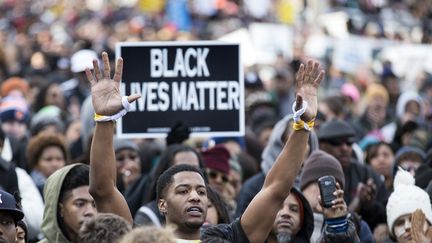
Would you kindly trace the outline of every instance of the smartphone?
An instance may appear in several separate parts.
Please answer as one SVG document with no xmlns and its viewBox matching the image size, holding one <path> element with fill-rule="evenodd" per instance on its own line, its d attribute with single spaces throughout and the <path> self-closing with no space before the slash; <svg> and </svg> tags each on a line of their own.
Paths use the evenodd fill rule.
<svg viewBox="0 0 432 243">
<path fill-rule="evenodd" d="M 329 208 L 332 206 L 332 201 L 337 198 L 333 194 L 336 190 L 336 182 L 334 177 L 332 176 L 323 176 L 318 179 L 318 181 L 320 192 L 322 204 L 324 207 Z"/>
</svg>

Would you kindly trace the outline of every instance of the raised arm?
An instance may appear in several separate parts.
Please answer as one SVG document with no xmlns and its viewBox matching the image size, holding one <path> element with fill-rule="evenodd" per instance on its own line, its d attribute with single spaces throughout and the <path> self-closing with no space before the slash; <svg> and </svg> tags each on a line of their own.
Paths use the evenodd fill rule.
<svg viewBox="0 0 432 243">
<path fill-rule="evenodd" d="M 90 193 L 95 200 L 98 211 L 106 213 L 113 213 L 125 218 L 132 224 L 132 217 L 127 204 L 123 196 L 116 187 L 116 163 L 115 154 L 113 146 L 114 121 L 107 121 L 105 122 L 97 122 L 91 147 L 90 158 Z M 94 74 L 88 69 L 86 71 L 87 78 L 91 84 L 91 91 L 93 106 L 96 114 L 103 116 L 110 116 L 115 114 L 123 109 L 119 88 L 122 73 L 123 63 L 122 59 L 117 60 L 114 77 L 110 79 L 110 69 L 108 56 L 106 52 L 102 52 L 102 57 L 104 68 L 102 74 L 97 60 L 93 60 Z M 129 104 L 139 98 L 139 95 L 132 95 L 127 97 Z"/>
<path fill-rule="evenodd" d="M 262 189 L 249 204 L 241 218 L 241 225 L 250 242 L 264 242 L 272 228 L 276 215 L 290 191 L 296 177 L 301 167 L 306 149 L 309 135 L 309 131 L 302 129 L 298 130 L 294 129 L 289 137 L 282 151 L 277 158 L 275 163 L 267 175 Z M 307 102 L 307 108 L 300 119 L 307 122 L 313 121 L 317 112 L 317 93 L 320 83 L 324 76 L 324 71 L 319 71 L 319 63 L 314 61 L 310 61 L 305 65 L 301 64 L 296 76 L 296 111 L 300 110 L 303 100 Z"/>
</svg>

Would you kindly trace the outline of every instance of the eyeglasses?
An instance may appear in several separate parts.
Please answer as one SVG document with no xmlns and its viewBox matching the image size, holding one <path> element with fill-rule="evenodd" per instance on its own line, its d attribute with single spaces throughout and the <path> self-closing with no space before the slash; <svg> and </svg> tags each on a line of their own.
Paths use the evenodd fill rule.
<svg viewBox="0 0 432 243">
<path fill-rule="evenodd" d="M 229 180 L 228 176 L 222 173 L 211 169 L 207 169 L 207 175 L 208 175 L 210 179 L 214 179 L 215 181 L 219 176 L 223 182 L 224 183 L 228 183 L 229 181 Z"/>
<path fill-rule="evenodd" d="M 420 162 L 412 161 L 404 161 L 400 163 L 400 167 L 401 167 L 405 170 L 409 172 L 413 172 L 417 171 L 417 170 L 420 166 L 421 163 Z"/>
</svg>

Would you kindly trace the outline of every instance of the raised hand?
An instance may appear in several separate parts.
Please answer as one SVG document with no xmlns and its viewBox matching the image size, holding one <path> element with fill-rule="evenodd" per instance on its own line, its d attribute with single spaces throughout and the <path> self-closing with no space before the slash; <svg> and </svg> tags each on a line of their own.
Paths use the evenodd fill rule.
<svg viewBox="0 0 432 243">
<path fill-rule="evenodd" d="M 296 101 L 297 105 L 295 109 L 298 110 L 300 109 L 303 101 L 304 100 L 309 104 L 305 112 L 301 117 L 302 121 L 308 122 L 314 119 L 317 113 L 317 109 L 318 105 L 317 102 L 317 98 L 318 88 L 321 82 L 324 77 L 324 71 L 319 69 L 319 63 L 313 60 L 309 60 L 306 65 L 302 64 L 300 66 L 296 76 Z"/>
<path fill-rule="evenodd" d="M 332 205 L 330 208 L 323 207 L 322 204 L 321 198 L 319 197 L 320 206 L 322 207 L 323 212 L 324 216 L 326 219 L 337 218 L 347 215 L 348 211 L 347 206 L 343 198 L 344 192 L 341 188 L 339 184 L 340 183 L 336 183 L 336 191 L 332 194 L 336 196 L 336 199 L 333 200 Z"/>
<path fill-rule="evenodd" d="M 413 242 L 431 242 L 432 238 L 430 237 L 430 233 L 428 233 L 425 229 L 425 225 L 427 225 L 425 214 L 419 209 L 418 209 L 412 214 L 411 219 L 411 230 L 412 234 Z"/>
<path fill-rule="evenodd" d="M 102 59 L 104 66 L 103 72 L 101 72 L 97 60 L 93 60 L 94 74 L 87 68 L 85 71 L 88 79 L 91 85 L 91 89 L 92 101 L 95 112 L 100 115 L 109 116 L 113 115 L 117 113 L 123 109 L 119 87 L 122 74 L 123 66 L 123 62 L 122 57 L 118 59 L 116 64 L 114 77 L 111 80 L 111 72 L 109 62 L 108 54 L 104 51 L 102 54 Z M 133 94 L 128 97 L 129 104 L 130 103 L 138 99 L 141 96 L 137 94 Z"/>
<path fill-rule="evenodd" d="M 359 184 L 358 195 L 362 204 L 365 205 L 366 205 L 372 202 L 375 197 L 376 191 L 376 186 L 372 178 L 369 178 L 366 184 L 360 183 Z"/>
</svg>

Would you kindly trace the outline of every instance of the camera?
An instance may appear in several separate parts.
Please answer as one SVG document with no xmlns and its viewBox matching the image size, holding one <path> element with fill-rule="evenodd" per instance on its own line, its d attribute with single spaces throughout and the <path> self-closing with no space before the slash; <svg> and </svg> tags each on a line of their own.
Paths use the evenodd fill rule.
<svg viewBox="0 0 432 243">
<path fill-rule="evenodd" d="M 332 194 L 336 191 L 336 182 L 334 177 L 332 176 L 323 176 L 318 179 L 318 183 L 320 191 L 321 198 L 322 204 L 324 207 L 329 208 L 332 206 L 332 201 L 336 199 L 336 196 Z"/>
</svg>

